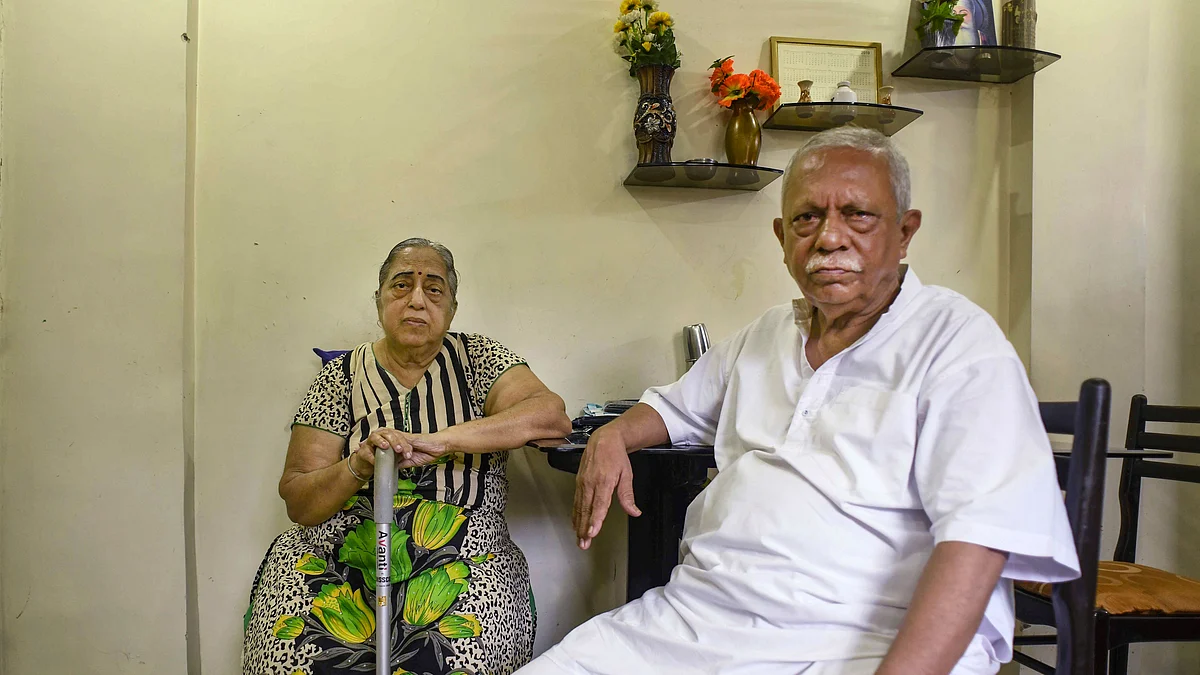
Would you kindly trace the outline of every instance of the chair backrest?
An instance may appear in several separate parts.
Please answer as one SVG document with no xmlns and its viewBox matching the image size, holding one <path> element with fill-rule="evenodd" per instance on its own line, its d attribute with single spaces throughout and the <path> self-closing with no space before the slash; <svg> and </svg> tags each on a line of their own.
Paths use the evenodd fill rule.
<svg viewBox="0 0 1200 675">
<path fill-rule="evenodd" d="M 1081 570 L 1080 579 L 1053 586 L 1052 598 L 1057 634 L 1057 660 L 1055 672 L 1061 675 L 1092 675 L 1094 660 L 1095 595 L 1097 586 L 1101 521 L 1103 507 L 1111 391 L 1108 381 L 1091 378 L 1082 384 L 1078 402 L 1039 404 L 1047 433 L 1073 434 L 1072 450 L 1066 473 L 1066 506 Z"/>
<path fill-rule="evenodd" d="M 1076 412 L 1078 408 L 1077 401 L 1070 402 L 1039 402 L 1039 409 L 1044 427 L 1049 434 L 1056 434 L 1075 435 Z"/>
<path fill-rule="evenodd" d="M 1200 407 L 1153 405 L 1149 404 L 1145 395 L 1139 394 L 1132 397 L 1125 447 L 1133 449 L 1149 449 L 1191 453 L 1200 453 L 1200 436 L 1174 433 L 1153 433 L 1146 430 L 1147 423 L 1154 422 L 1200 425 Z"/>
<path fill-rule="evenodd" d="M 1142 478 L 1150 478 L 1195 483 L 1200 483 L 1200 466 L 1138 458 L 1128 458 L 1123 461 L 1119 492 L 1121 515 L 1121 526 L 1114 557 L 1116 561 L 1135 562 L 1140 503 L 1140 487 Z M 1151 432 L 1147 430 L 1147 423 L 1200 424 L 1200 407 L 1153 405 L 1148 403 L 1146 396 L 1139 394 L 1132 397 L 1125 445 L 1127 449 L 1156 450 L 1189 453 L 1200 453 L 1200 435 Z"/>
</svg>

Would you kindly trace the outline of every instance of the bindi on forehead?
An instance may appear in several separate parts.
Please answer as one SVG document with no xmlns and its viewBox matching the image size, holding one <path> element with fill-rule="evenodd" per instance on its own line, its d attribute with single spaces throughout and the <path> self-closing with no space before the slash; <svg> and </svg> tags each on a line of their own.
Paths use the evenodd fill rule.
<svg viewBox="0 0 1200 675">
<path fill-rule="evenodd" d="M 406 269 L 402 268 L 394 273 L 391 278 L 394 279 L 404 276 L 423 277 L 440 281 L 446 281 L 443 275 L 433 272 L 428 272 L 422 269 L 416 269 L 412 268 Z"/>
</svg>

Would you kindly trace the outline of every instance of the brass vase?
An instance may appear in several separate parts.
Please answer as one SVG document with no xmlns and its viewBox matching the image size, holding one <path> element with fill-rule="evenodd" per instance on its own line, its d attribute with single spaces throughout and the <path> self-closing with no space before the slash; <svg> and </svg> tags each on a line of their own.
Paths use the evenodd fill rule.
<svg viewBox="0 0 1200 675">
<path fill-rule="evenodd" d="M 638 164 L 662 164 L 671 162 L 671 150 L 677 129 L 675 111 L 670 94 L 670 84 L 675 71 L 674 67 L 662 65 L 640 67 L 636 72 L 641 89 L 633 123 L 634 133 L 639 153 Z"/>
<path fill-rule="evenodd" d="M 732 115 L 726 127 L 725 146 L 727 161 L 731 164 L 748 165 L 753 166 L 757 164 L 761 148 L 761 126 L 749 101 L 742 100 L 732 102 Z"/>
</svg>

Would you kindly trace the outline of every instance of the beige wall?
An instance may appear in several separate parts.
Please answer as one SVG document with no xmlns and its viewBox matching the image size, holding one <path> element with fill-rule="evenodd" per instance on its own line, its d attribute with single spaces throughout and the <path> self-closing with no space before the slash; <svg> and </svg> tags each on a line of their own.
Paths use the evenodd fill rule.
<svg viewBox="0 0 1200 675">
<path fill-rule="evenodd" d="M 1032 373 L 1041 396 L 1062 399 L 1076 394 L 1080 380 L 1092 375 L 1105 376 L 1114 386 L 1114 399 L 1126 401 L 1143 387 L 1145 339 L 1140 315 L 1145 304 L 1145 113 L 1148 38 L 1141 5 L 1110 0 L 1099 2 L 1039 3 L 1038 46 L 1067 56 L 1037 76 L 1034 113 L 1033 200 Z M 1107 106 L 1110 85 L 1124 104 Z"/>
<path fill-rule="evenodd" d="M 717 339 L 795 293 L 769 230 L 779 195 L 777 186 L 756 194 L 626 189 L 620 184 L 635 158 L 629 126 L 637 89 L 607 45 L 616 2 L 492 3 L 486 13 L 473 6 L 367 0 L 350 6 L 303 0 L 284 13 L 264 0 L 204 0 L 200 13 L 197 202 L 197 318 L 196 505 L 201 642 L 205 672 L 234 672 L 248 585 L 262 553 L 287 520 L 275 490 L 291 415 L 319 365 L 309 348 L 349 346 L 377 335 L 370 296 L 379 259 L 393 243 L 412 234 L 440 238 L 457 253 L 463 273 L 458 329 L 486 332 L 516 348 L 575 412 L 584 401 L 637 395 L 649 384 L 671 380 L 679 374 L 678 336 L 682 325 L 703 320 Z M 1002 157 L 1008 146 L 1008 98 L 1001 89 L 901 81 L 897 101 L 927 110 L 926 117 L 896 137 L 914 163 L 916 203 L 928 212 L 912 261 L 926 281 L 955 287 L 1001 315 Z M 886 72 L 898 65 L 908 7 L 894 2 L 755 3 L 754 21 L 731 21 L 727 5 L 679 0 L 665 6 L 676 15 L 684 63 L 672 90 L 683 121 L 674 157 L 719 156 L 723 120 L 706 92 L 704 68 L 715 58 L 734 53 L 740 69 L 766 65 L 769 34 L 883 41 L 887 52 Z M 515 461 L 510 516 L 515 536 L 530 558 L 541 617 L 538 646 L 544 648 L 588 615 L 617 603 L 623 578 L 623 524 L 615 516 L 597 552 L 578 553 L 566 524 L 573 482 L 535 456 Z M 763 164 L 780 167 L 805 135 L 767 132 Z"/>
<path fill-rule="evenodd" d="M 4 374 L 3 355 L 7 346 L 7 318 L 4 311 L 7 298 L 7 254 L 8 250 L 6 232 L 7 220 L 4 213 L 5 200 L 2 193 L 2 187 L 4 180 L 4 168 L 0 161 L 0 507 L 4 507 L 3 492 L 5 471 L 4 450 L 7 446 L 3 441 L 7 433 L 7 422 L 6 407 L 2 404 L 4 400 L 4 385 L 7 378 Z M 7 671 L 4 645 L 6 638 L 5 624 L 7 620 L 5 582 L 2 563 L 5 558 L 6 527 L 0 515 L 0 675 L 4 675 Z M 0 21 L 0 110 L 2 111 L 5 69 L 5 51 L 7 44 L 7 38 L 4 33 L 4 21 Z M 0 112 L 0 157 L 4 157 L 5 151 L 4 117 Z M 0 17 L 4 16 L 5 7 L 4 2 L 0 0 Z"/>
<path fill-rule="evenodd" d="M 1200 247 L 1200 134 L 1193 111 L 1200 102 L 1200 6 L 1188 0 L 1158 0 L 1149 29 L 1150 55 L 1147 71 L 1146 176 L 1147 271 L 1146 280 L 1146 393 L 1151 401 L 1200 405 L 1200 270 L 1195 261 Z M 1200 528 L 1200 487 L 1150 481 L 1146 485 L 1138 561 L 1200 578 L 1200 542 L 1194 535 Z M 1200 645 L 1162 646 L 1137 647 L 1143 672 L 1200 672 Z"/>
<path fill-rule="evenodd" d="M 0 379 L 4 380 L 0 528 L 3 537 L 2 658 L 6 673 L 180 673 L 184 646 L 182 498 L 181 377 L 184 156 L 184 2 L 81 3 L 68 0 L 7 0 L 4 4 L 3 235 L 6 263 Z"/>
</svg>

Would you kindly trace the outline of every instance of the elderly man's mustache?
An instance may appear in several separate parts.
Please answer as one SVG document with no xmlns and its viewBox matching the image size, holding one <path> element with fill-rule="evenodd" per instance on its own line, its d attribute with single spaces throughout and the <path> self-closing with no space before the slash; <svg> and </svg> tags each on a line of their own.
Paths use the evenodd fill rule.
<svg viewBox="0 0 1200 675">
<path fill-rule="evenodd" d="M 812 255 L 806 262 L 805 271 L 810 274 L 823 269 L 835 269 L 853 272 L 863 272 L 863 263 L 857 256 L 847 253 L 819 254 Z"/>
</svg>

